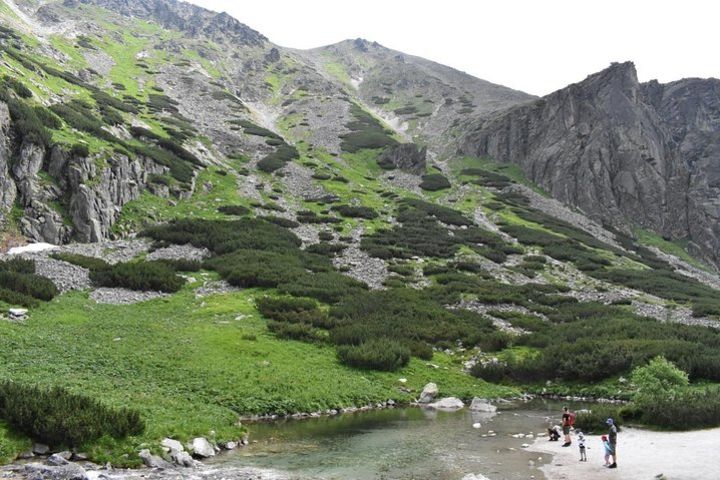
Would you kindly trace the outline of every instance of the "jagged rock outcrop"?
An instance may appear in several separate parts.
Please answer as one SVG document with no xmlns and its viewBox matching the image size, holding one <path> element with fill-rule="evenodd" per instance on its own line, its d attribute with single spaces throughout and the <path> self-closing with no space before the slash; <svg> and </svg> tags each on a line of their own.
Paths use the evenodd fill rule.
<svg viewBox="0 0 720 480">
<path fill-rule="evenodd" d="M 184 2 L 173 0 L 65 0 L 65 5 L 71 7 L 79 3 L 94 5 L 118 12 L 122 15 L 154 20 L 167 28 L 177 29 L 193 37 L 205 37 L 223 43 L 251 46 L 261 46 L 267 41 L 266 37 L 224 12 L 218 13 Z"/>
<path fill-rule="evenodd" d="M 0 102 L 0 221 L 4 221 L 3 214 L 11 208 L 15 200 L 17 194 L 15 185 L 10 176 L 10 149 L 9 140 L 10 118 L 8 107 L 5 103 Z"/>
<path fill-rule="evenodd" d="M 633 225 L 651 229 L 669 238 L 690 240 L 710 263 L 719 262 L 720 232 L 717 221 L 720 210 L 713 189 L 719 187 L 720 113 L 720 80 L 684 80 L 665 85 L 654 82 L 639 84 L 633 63 L 618 64 L 538 100 L 514 107 L 479 121 L 461 141 L 461 150 L 466 154 L 492 157 L 495 161 L 519 164 L 528 177 L 560 200 L 579 208 L 594 219 L 621 227 Z"/>
<path fill-rule="evenodd" d="M 167 169 L 142 156 L 131 159 L 117 152 L 104 159 L 74 156 L 58 145 L 48 151 L 45 147 L 17 138 L 13 138 L 6 104 L 0 101 L 0 211 L 4 217 L 14 205 L 23 210 L 19 223 L 23 234 L 34 240 L 60 244 L 73 239 L 86 242 L 96 242 L 110 237 L 112 226 L 118 218 L 122 206 L 139 196 L 146 186 L 148 175 L 165 173 Z"/>
<path fill-rule="evenodd" d="M 386 169 L 398 169 L 412 173 L 420 174 L 425 171 L 426 165 L 427 147 L 419 147 L 413 143 L 406 143 L 387 148 L 378 158 L 379 165 Z"/>
</svg>

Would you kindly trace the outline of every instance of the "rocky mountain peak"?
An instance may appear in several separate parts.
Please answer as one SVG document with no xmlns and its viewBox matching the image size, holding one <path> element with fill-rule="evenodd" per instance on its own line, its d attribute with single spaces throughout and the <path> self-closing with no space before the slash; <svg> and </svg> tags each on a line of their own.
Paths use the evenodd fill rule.
<svg viewBox="0 0 720 480">
<path fill-rule="evenodd" d="M 73 6 L 79 4 L 93 5 L 117 12 L 122 15 L 155 21 L 164 27 L 179 30 L 191 36 L 196 37 L 204 36 L 220 43 L 230 43 L 238 45 L 261 46 L 267 41 L 266 37 L 224 12 L 218 13 L 185 2 L 174 0 L 65 0 L 65 6 Z"/>
</svg>

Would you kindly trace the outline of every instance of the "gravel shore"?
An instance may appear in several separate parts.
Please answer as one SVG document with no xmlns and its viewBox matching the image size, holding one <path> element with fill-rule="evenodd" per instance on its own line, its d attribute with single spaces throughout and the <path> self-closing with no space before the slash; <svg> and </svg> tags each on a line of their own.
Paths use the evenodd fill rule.
<svg viewBox="0 0 720 480">
<path fill-rule="evenodd" d="M 599 435 L 587 435 L 586 440 L 588 462 L 579 462 L 579 451 L 574 437 L 572 447 L 562 448 L 562 442 L 549 442 L 547 437 L 536 439 L 528 450 L 553 455 L 552 461 L 541 468 L 547 479 L 558 480 L 662 480 L 692 480 L 720 478 L 720 462 L 712 461 L 719 444 L 720 428 L 683 432 L 659 432 L 625 427 L 618 433 L 618 468 L 611 470 L 604 467 L 604 450 Z"/>
</svg>

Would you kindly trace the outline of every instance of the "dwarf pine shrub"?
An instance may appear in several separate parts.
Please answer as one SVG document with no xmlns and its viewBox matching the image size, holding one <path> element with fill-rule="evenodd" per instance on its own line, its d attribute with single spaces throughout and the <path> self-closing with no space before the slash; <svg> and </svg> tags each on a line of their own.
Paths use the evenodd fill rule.
<svg viewBox="0 0 720 480">
<path fill-rule="evenodd" d="M 139 435 L 144 431 L 145 425 L 138 412 L 124 408 L 110 408 L 91 398 L 69 392 L 59 387 L 44 388 L 5 381 L 0 383 L 0 416 L 9 426 L 35 440 L 57 447 L 73 447 L 82 445 L 106 435 L 115 438 L 121 438 L 132 435 Z"/>
</svg>

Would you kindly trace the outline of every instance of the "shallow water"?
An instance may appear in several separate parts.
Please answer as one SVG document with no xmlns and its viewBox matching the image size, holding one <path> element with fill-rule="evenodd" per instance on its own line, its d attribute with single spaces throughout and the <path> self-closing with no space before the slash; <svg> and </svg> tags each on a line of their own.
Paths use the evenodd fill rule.
<svg viewBox="0 0 720 480">
<path fill-rule="evenodd" d="M 294 479 L 348 479 L 367 480 L 374 479 L 457 480 L 468 474 L 483 474 L 491 480 L 545 478 L 538 468 L 551 459 L 524 450 L 521 444 L 534 442 L 532 438 L 512 438 L 513 434 L 543 433 L 549 425 L 559 422 L 561 403 L 536 400 L 532 402 L 506 406 L 495 416 L 463 410 L 456 412 L 440 412 L 416 408 L 391 409 L 304 420 L 291 420 L 250 425 L 252 443 L 249 447 L 219 457 L 208 463 L 214 468 L 257 467 L 282 471 Z M 481 428 L 473 428 L 474 423 L 481 423 Z M 487 436 L 489 431 L 494 431 L 497 436 Z"/>
</svg>

